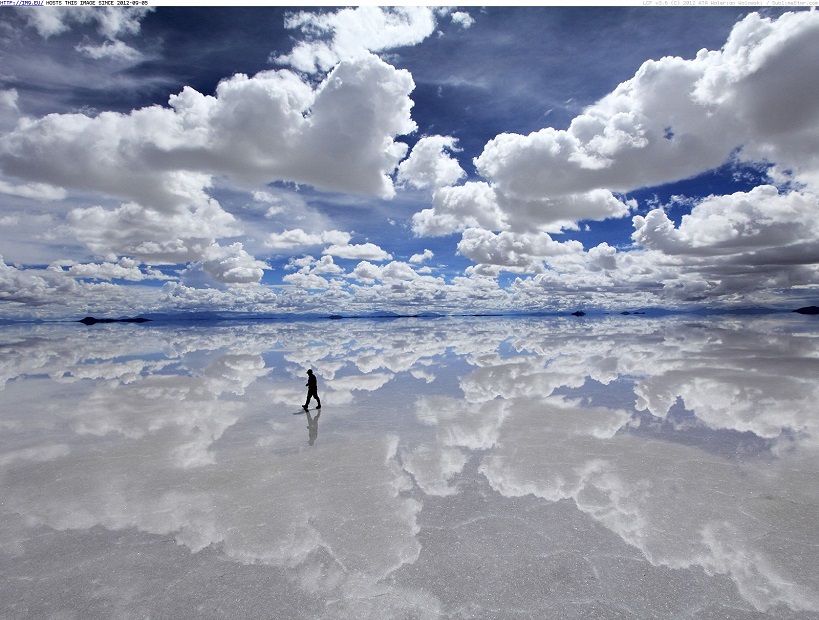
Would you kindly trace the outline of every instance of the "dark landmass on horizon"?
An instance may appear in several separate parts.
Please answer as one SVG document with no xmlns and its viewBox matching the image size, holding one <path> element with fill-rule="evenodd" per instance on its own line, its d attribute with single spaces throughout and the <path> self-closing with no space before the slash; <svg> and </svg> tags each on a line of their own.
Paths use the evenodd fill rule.
<svg viewBox="0 0 819 620">
<path fill-rule="evenodd" d="M 86 317 L 75 322 L 82 323 L 86 325 L 91 325 L 99 323 L 139 323 L 150 322 L 152 319 L 142 317 L 113 319 L 111 318 L 98 318 L 87 316 Z"/>
</svg>

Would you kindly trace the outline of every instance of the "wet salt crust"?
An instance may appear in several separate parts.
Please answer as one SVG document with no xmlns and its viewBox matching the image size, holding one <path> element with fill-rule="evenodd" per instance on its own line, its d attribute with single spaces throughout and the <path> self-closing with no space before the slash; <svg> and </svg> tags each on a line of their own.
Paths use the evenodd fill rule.
<svg viewBox="0 0 819 620">
<path fill-rule="evenodd" d="M 819 482 L 819 345 L 819 323 L 796 315 L 759 318 L 464 318 L 252 323 L 187 327 L 152 325 L 30 325 L 0 327 L 0 618 L 583 618 L 806 619 L 819 617 Z M 311 444 L 306 415 L 295 415 L 306 395 L 304 372 L 315 371 L 323 406 Z"/>
</svg>

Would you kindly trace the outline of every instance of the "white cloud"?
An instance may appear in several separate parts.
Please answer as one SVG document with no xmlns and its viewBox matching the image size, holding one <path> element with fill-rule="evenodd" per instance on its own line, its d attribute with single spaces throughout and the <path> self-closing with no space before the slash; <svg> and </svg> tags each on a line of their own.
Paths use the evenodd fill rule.
<svg viewBox="0 0 819 620">
<path fill-rule="evenodd" d="M 283 281 L 291 285 L 304 289 L 326 289 L 330 287 L 329 281 L 325 278 L 315 274 L 298 272 L 299 273 L 289 274 L 282 278 Z"/>
<path fill-rule="evenodd" d="M 794 170 L 797 178 L 812 179 L 819 167 L 815 146 L 819 132 L 819 93 L 814 91 L 819 81 L 819 43 L 819 12 L 787 13 L 775 21 L 752 13 L 737 24 L 722 51 L 701 51 L 694 60 L 670 57 L 645 62 L 635 76 L 577 116 L 566 130 L 546 128 L 525 136 L 506 132 L 489 141 L 474 165 L 488 183 L 472 183 L 436 192 L 433 208 L 417 213 L 412 222 L 418 234 L 444 234 L 470 227 L 521 232 L 532 227 L 549 232 L 573 226 L 580 220 L 622 217 L 629 208 L 611 194 L 686 178 L 723 164 L 737 148 L 741 158 L 785 163 Z"/>
<path fill-rule="evenodd" d="M 0 301 L 34 307 L 51 304 L 60 299 L 64 295 L 68 300 L 80 290 L 73 279 L 62 276 L 60 272 L 40 270 L 23 270 L 7 264 L 0 255 Z"/>
<path fill-rule="evenodd" d="M 417 234 L 423 236 L 445 235 L 471 227 L 498 230 L 506 228 L 505 215 L 498 205 L 495 193 L 488 184 L 480 182 L 469 182 L 462 186 L 441 188 L 433 194 L 433 209 L 426 209 L 415 214 L 412 219 L 413 230 Z"/>
<path fill-rule="evenodd" d="M 326 255 L 320 258 L 311 268 L 311 273 L 320 274 L 329 274 L 334 275 L 343 273 L 343 269 L 334 263 L 332 256 Z"/>
<path fill-rule="evenodd" d="M 461 26 L 462 28 L 467 29 L 473 25 L 475 21 L 473 17 L 468 13 L 464 11 L 455 11 L 451 13 L 451 18 L 452 22 Z"/>
<path fill-rule="evenodd" d="M 13 89 L 4 89 L 0 90 L 0 106 L 16 111 L 18 108 L 18 90 L 11 88 Z"/>
<path fill-rule="evenodd" d="M 408 158 L 398 166 L 397 179 L 400 183 L 405 183 L 418 188 L 438 188 L 454 184 L 467 175 L 457 161 L 450 156 L 449 152 L 458 151 L 457 140 L 451 137 L 439 136 L 426 136 L 420 139 L 413 148 Z"/>
<path fill-rule="evenodd" d="M 425 249 L 422 253 L 418 254 L 414 254 L 410 257 L 409 262 L 412 263 L 422 263 L 431 259 L 434 257 L 434 253 L 430 249 Z"/>
<path fill-rule="evenodd" d="M 77 238 L 97 254 L 112 262 L 120 255 L 128 255 L 150 263 L 180 263 L 198 260 L 204 258 L 214 239 L 237 234 L 239 230 L 235 218 L 220 207 L 216 202 L 201 196 L 199 204 L 194 203 L 191 208 L 165 213 L 133 203 L 126 204 L 114 210 L 107 210 L 100 206 L 71 210 L 66 220 Z"/>
<path fill-rule="evenodd" d="M 618 199 L 609 190 L 597 189 L 582 193 L 527 199 L 511 199 L 495 186 L 484 182 L 468 182 L 461 186 L 444 187 L 434 192 L 433 207 L 417 213 L 413 216 L 413 230 L 420 235 L 444 235 L 470 228 L 481 228 L 489 230 L 510 230 L 516 232 L 525 232 L 534 229 L 545 232 L 558 232 L 567 228 L 575 228 L 578 220 L 589 219 L 599 220 L 627 215 L 630 206 Z"/>
<path fill-rule="evenodd" d="M 352 63 L 341 63 L 316 90 L 290 72 L 264 72 L 252 78 L 238 75 L 220 83 L 215 96 L 205 96 L 189 88 L 170 98 L 170 107 L 151 106 L 125 114 L 105 112 L 91 118 L 80 114 L 53 114 L 37 120 L 23 119 L 14 130 L 0 137 L 0 165 L 7 176 L 23 180 L 15 185 L 5 181 L 2 190 L 59 199 L 67 189 L 124 199 L 123 205 L 113 209 L 101 206 L 73 209 L 67 217 L 71 231 L 96 254 L 110 262 L 125 254 L 147 262 L 185 262 L 210 259 L 202 253 L 217 239 L 242 233 L 237 221 L 209 196 L 214 175 L 244 183 L 268 182 L 274 179 L 313 183 L 319 188 L 391 196 L 394 190 L 389 176 L 407 149 L 393 137 L 415 129 L 410 116 L 412 80 L 407 71 L 398 71 L 371 55 Z M 343 244 L 350 238 L 343 233 L 327 233 L 322 243 Z M 361 115 L 362 105 L 373 113 Z M 271 237 L 271 247 L 281 240 Z"/>
<path fill-rule="evenodd" d="M 710 196 L 694 206 L 689 214 L 683 216 L 678 228 L 672 223 L 661 209 L 652 210 L 645 217 L 639 216 L 634 217 L 635 231 L 632 236 L 637 243 L 670 254 L 685 254 L 705 256 L 717 256 L 769 249 L 794 259 L 790 250 L 794 244 L 819 243 L 819 225 L 816 218 L 819 197 L 811 193 L 795 191 L 782 195 L 774 186 L 759 186 L 748 192 L 739 192 L 724 196 Z M 807 255 L 805 259 L 812 262 L 815 257 Z"/>
<path fill-rule="evenodd" d="M 348 259 L 360 259 L 382 261 L 391 260 L 393 256 L 373 243 L 365 243 L 363 244 L 348 244 L 342 245 L 334 244 L 324 250 L 323 254 Z"/>
<path fill-rule="evenodd" d="M 307 256 L 297 259 L 291 259 L 287 264 L 287 269 L 299 269 L 296 273 L 283 276 L 283 282 L 306 289 L 327 289 L 334 285 L 325 276 L 339 276 L 344 274 L 344 269 L 334 263 L 333 256 L 325 255 L 317 260 L 311 256 Z"/>
<path fill-rule="evenodd" d="M 254 258 L 243 249 L 242 244 L 237 242 L 225 247 L 213 244 L 208 247 L 204 254 L 203 260 L 189 266 L 188 271 L 200 268 L 217 282 L 228 284 L 242 284 L 260 282 L 265 269 L 270 269 L 269 265 Z"/>
<path fill-rule="evenodd" d="M 299 42 L 290 53 L 276 58 L 277 62 L 289 64 L 300 71 L 311 73 L 328 70 L 342 60 L 361 58 L 369 53 L 418 44 L 434 32 L 436 23 L 433 9 L 426 7 L 381 7 L 364 5 L 354 8 L 344 8 L 335 12 L 321 13 L 303 11 L 289 15 L 285 23 L 286 27 L 300 30 L 307 40 Z"/>
<path fill-rule="evenodd" d="M 269 234 L 265 241 L 265 246 L 278 250 L 290 250 L 316 246 L 324 244 L 345 245 L 352 236 L 348 233 L 336 230 L 325 231 L 318 233 L 308 233 L 301 229 L 292 229 L 277 233 L 273 233 Z"/>
<path fill-rule="evenodd" d="M 497 234 L 482 229 L 466 229 L 458 246 L 458 252 L 476 263 L 501 266 L 510 271 L 518 271 L 531 273 L 543 271 L 543 258 L 565 254 L 577 254 L 583 251 L 582 245 L 579 241 L 556 242 L 546 233 L 523 234 L 504 232 Z"/>
<path fill-rule="evenodd" d="M 126 61 L 133 62 L 141 59 L 142 55 L 139 51 L 129 46 L 121 41 L 106 41 L 99 45 L 95 45 L 88 43 L 79 44 L 75 49 L 79 52 L 95 60 L 104 59 L 109 59 L 117 61 Z"/>
<path fill-rule="evenodd" d="M 63 33 L 71 29 L 74 25 L 95 24 L 99 33 L 110 40 L 114 40 L 121 35 L 137 35 L 141 28 L 141 22 L 149 12 L 156 10 L 152 7 L 99 7 L 89 8 L 40 6 L 33 10 L 25 9 L 25 15 L 28 25 L 36 30 L 40 36 L 47 38 Z"/>
<path fill-rule="evenodd" d="M 124 114 L 105 112 L 95 116 L 53 114 L 37 120 L 27 120 L 0 140 L 0 165 L 8 175 L 69 188 L 98 191 L 164 209 L 187 201 L 186 191 L 175 186 L 182 175 L 199 176 L 201 191 L 214 173 L 254 183 L 278 180 L 311 184 L 320 189 L 392 196 L 394 191 L 389 177 L 408 147 L 393 138 L 414 131 L 409 94 L 415 86 L 408 71 L 397 70 L 372 55 L 337 66 L 316 90 L 289 71 L 265 71 L 251 78 L 238 74 L 219 83 L 214 96 L 206 96 L 188 87 L 170 98 L 170 107 L 151 106 Z M 371 113 L 361 114 L 362 107 Z"/>
<path fill-rule="evenodd" d="M 381 271 L 379 267 L 367 261 L 362 261 L 356 266 L 351 275 L 360 281 L 365 282 L 373 282 L 380 278 Z"/>
<path fill-rule="evenodd" d="M 429 286 L 434 290 L 439 289 L 445 283 L 442 279 L 422 274 L 407 262 L 394 261 L 382 266 L 374 265 L 366 260 L 359 263 L 350 274 L 353 278 L 363 282 L 384 281 L 396 285 L 395 292 L 402 291 L 401 287 L 396 284 L 400 282 L 411 282 L 417 286 Z M 420 292 L 420 288 L 416 288 L 413 292 Z"/>
<path fill-rule="evenodd" d="M 107 280 L 116 279 L 122 279 L 130 281 L 141 281 L 147 279 L 155 279 L 166 280 L 171 278 L 156 269 L 142 270 L 138 261 L 128 258 L 122 258 L 115 263 L 85 264 L 71 264 L 68 269 L 68 274 L 75 277 Z"/>
<path fill-rule="evenodd" d="M 38 200 L 49 201 L 56 201 L 64 199 L 68 193 L 64 189 L 43 183 L 28 183 L 20 185 L 16 185 L 0 180 L 0 193 Z"/>
</svg>

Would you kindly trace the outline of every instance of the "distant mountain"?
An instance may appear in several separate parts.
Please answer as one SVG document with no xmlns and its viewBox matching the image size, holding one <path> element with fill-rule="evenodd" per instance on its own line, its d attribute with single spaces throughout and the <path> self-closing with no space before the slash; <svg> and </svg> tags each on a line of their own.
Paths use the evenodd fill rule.
<svg viewBox="0 0 819 620">
<path fill-rule="evenodd" d="M 333 320 L 346 319 L 386 319 L 409 318 L 438 318 L 446 315 L 430 312 L 423 312 L 408 314 L 402 314 L 389 311 L 377 311 L 375 312 L 345 315 L 339 314 L 333 314 L 326 317 Z"/>
<path fill-rule="evenodd" d="M 794 312 L 802 314 L 811 315 L 819 314 L 819 306 L 808 306 L 797 309 L 792 312 Z"/>
</svg>

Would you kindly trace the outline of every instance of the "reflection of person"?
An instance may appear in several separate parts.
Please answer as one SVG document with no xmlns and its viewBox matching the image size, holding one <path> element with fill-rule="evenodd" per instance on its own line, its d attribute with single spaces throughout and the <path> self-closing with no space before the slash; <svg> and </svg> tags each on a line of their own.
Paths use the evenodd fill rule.
<svg viewBox="0 0 819 620">
<path fill-rule="evenodd" d="M 307 369 L 308 381 L 306 385 L 308 388 L 307 400 L 303 406 L 303 410 L 307 411 L 311 398 L 315 398 L 317 405 L 316 409 L 321 409 L 321 403 L 317 391 L 317 380 L 311 369 Z"/>
<path fill-rule="evenodd" d="M 307 418 L 308 422 L 307 426 L 308 430 L 308 441 L 309 445 L 313 445 L 317 437 L 318 429 L 318 421 L 320 416 L 320 412 L 316 413 L 315 417 L 311 417 L 308 411 L 307 414 Z"/>
</svg>

